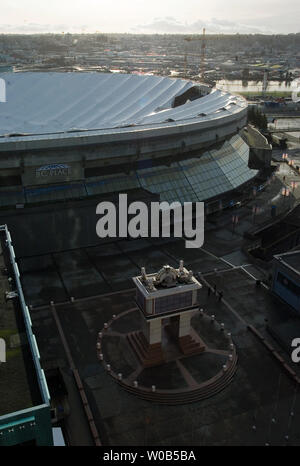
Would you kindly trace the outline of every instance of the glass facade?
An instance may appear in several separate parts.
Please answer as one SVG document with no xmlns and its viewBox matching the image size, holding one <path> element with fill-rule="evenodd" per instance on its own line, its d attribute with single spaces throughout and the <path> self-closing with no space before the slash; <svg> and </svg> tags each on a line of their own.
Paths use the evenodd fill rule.
<svg viewBox="0 0 300 466">
<path fill-rule="evenodd" d="M 0 205 L 11 205 L 24 202 L 36 202 L 62 200 L 101 194 L 120 193 L 135 189 L 142 188 L 155 194 L 159 194 L 161 201 L 175 202 L 191 202 L 204 201 L 218 196 L 234 189 L 253 178 L 259 171 L 248 168 L 249 148 L 238 134 L 225 141 L 219 149 L 212 149 L 198 156 L 166 165 L 152 165 L 157 162 L 151 159 L 139 161 L 138 168 L 129 173 L 119 172 L 116 165 L 116 174 L 105 174 L 86 179 L 74 184 L 53 185 L 20 189 L 20 187 L 12 188 L 2 188 L 6 192 L 1 196 Z"/>
<path fill-rule="evenodd" d="M 40 187 L 24 188 L 24 193 L 25 197 L 28 202 L 34 202 L 53 201 L 60 200 L 81 198 L 86 196 L 86 192 L 85 190 L 84 183 L 78 183 L 76 184 L 62 185 L 46 186 Z"/>
<path fill-rule="evenodd" d="M 277 281 L 283 285 L 288 291 L 299 297 L 300 297 L 300 286 L 291 280 L 286 276 L 280 272 L 279 272 L 277 276 Z"/>
<path fill-rule="evenodd" d="M 196 202 L 198 199 L 189 181 L 185 175 L 182 167 L 177 162 L 168 167 L 164 166 L 154 167 L 151 169 L 138 170 L 137 174 L 142 188 L 152 192 L 160 194 L 160 199 L 163 201 L 174 202 L 172 201 L 189 202 Z"/>
<path fill-rule="evenodd" d="M 100 180 L 98 179 L 92 181 L 86 182 L 86 188 L 88 195 L 103 194 L 115 192 L 123 192 L 132 189 L 136 188 L 140 188 L 139 182 L 135 173 L 126 175 L 121 173 L 116 175 L 106 175 L 102 176 Z"/>
<path fill-rule="evenodd" d="M 168 166 L 153 166 L 152 163 L 140 165 L 144 167 L 130 174 L 105 175 L 100 179 L 86 182 L 86 187 L 88 194 L 94 194 L 118 192 L 123 192 L 135 188 L 141 188 L 160 195 L 161 201 L 169 201 L 192 202 L 203 201 L 218 196 L 223 193 L 232 190 L 251 179 L 257 174 L 257 170 L 253 170 L 248 167 L 249 147 L 238 134 L 229 139 L 220 148 L 207 151 L 198 157 L 194 157 L 183 161 L 173 163 Z"/>
</svg>

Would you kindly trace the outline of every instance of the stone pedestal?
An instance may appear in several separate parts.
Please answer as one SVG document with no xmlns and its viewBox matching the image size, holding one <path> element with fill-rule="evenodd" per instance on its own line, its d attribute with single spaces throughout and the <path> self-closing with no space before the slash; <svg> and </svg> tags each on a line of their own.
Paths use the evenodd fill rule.
<svg viewBox="0 0 300 466">
<path fill-rule="evenodd" d="M 197 354 L 203 352 L 205 349 L 205 345 L 197 341 L 190 335 L 186 335 L 182 337 L 179 337 L 179 344 L 180 348 L 183 353 L 183 354 L 188 355 Z"/>
<path fill-rule="evenodd" d="M 165 362 L 162 347 L 162 321 L 165 317 L 162 316 L 146 320 L 142 316 L 141 321 L 141 331 L 134 332 L 128 335 L 130 343 L 141 363 L 145 367 L 149 367 L 159 365 Z M 168 326 L 168 332 L 177 343 L 182 353 L 185 355 L 197 354 L 205 350 L 205 346 L 203 343 L 192 336 L 191 319 L 195 311 L 191 310 L 192 311 L 186 311 L 179 315 L 175 316 L 171 316 Z"/>
</svg>

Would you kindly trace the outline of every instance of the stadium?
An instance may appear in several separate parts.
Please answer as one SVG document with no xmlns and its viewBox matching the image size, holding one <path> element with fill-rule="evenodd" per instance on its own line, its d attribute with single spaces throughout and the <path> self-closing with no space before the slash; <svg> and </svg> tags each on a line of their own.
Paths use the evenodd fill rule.
<svg viewBox="0 0 300 466">
<path fill-rule="evenodd" d="M 6 102 L 0 102 L 0 282 L 3 310 L 0 314 L 0 338 L 6 335 L 10 358 L 1 367 L 4 377 L 0 445 L 30 444 L 53 445 L 51 426 L 61 426 L 68 445 L 144 445 L 265 444 L 270 441 L 264 428 L 271 402 L 277 405 L 276 418 L 287 419 L 286 406 L 295 406 L 295 385 L 299 380 L 288 360 L 277 353 L 262 329 L 266 322 L 294 325 L 282 300 L 293 302 L 280 281 L 280 300 L 269 294 L 267 283 L 269 271 L 253 259 L 247 248 L 260 243 L 256 231 L 273 241 L 271 226 L 264 227 L 265 220 L 273 220 L 273 201 L 281 197 L 283 176 L 295 177 L 291 167 L 286 166 L 274 176 L 270 164 L 272 151 L 262 135 L 247 123 L 247 103 L 243 98 L 191 81 L 150 76 L 94 73 L 7 73 L 0 74 L 5 81 Z M 202 248 L 188 249 L 183 238 L 146 237 L 133 239 L 121 237 L 99 238 L 96 233 L 98 203 L 104 200 L 116 201 L 121 193 L 126 193 L 129 201 L 205 201 L 205 242 Z M 143 351 L 133 278 L 146 275 L 159 279 L 162 267 L 183 269 L 181 259 L 199 283 L 199 313 L 188 322 L 190 309 L 186 307 L 182 327 L 175 306 L 171 315 L 162 314 L 160 324 L 161 343 L 167 358 L 163 366 L 146 367 L 140 357 L 154 355 Z M 200 334 L 210 351 L 187 353 L 198 344 L 178 332 L 185 327 Z M 271 444 L 286 444 L 286 423 L 277 423 L 278 431 Z M 169 312 L 175 301 L 168 294 L 172 287 L 167 289 L 167 300 L 157 302 L 157 309 Z M 288 433 L 294 444 L 299 444 L 297 429 Z M 173 345 L 172 332 L 178 334 L 181 346 Z M 7 381 L 14 389 L 6 391 Z M 259 215 L 256 207 L 265 207 Z M 208 380 L 214 381 L 207 391 Z M 200 366 L 198 356 L 205 362 Z"/>
<path fill-rule="evenodd" d="M 247 123 L 247 103 L 243 98 L 190 81 L 157 76 L 95 73 L 75 73 L 41 72 L 13 73 L 7 72 L 0 75 L 6 84 L 6 102 L 0 103 L 0 207 L 14 207 L 107 195 L 118 192 L 141 191 L 159 196 L 160 200 L 173 201 L 212 201 L 250 181 L 257 175 L 258 170 L 249 168 L 249 147 L 239 134 Z"/>
</svg>

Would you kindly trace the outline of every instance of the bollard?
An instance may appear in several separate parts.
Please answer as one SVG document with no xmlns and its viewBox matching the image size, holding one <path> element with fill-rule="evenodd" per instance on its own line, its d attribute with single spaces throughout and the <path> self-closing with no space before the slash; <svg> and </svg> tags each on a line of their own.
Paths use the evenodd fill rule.
<svg viewBox="0 0 300 466">
<path fill-rule="evenodd" d="M 100 360 L 103 361 L 103 355 L 101 352 L 99 355 Z"/>
<path fill-rule="evenodd" d="M 111 368 L 110 364 L 107 364 L 106 367 L 108 372 L 112 371 L 111 370 Z"/>
<path fill-rule="evenodd" d="M 215 318 L 215 315 L 211 315 L 211 322 L 214 322 Z"/>
<path fill-rule="evenodd" d="M 98 342 L 96 346 L 98 350 L 99 349 L 100 351 L 101 347 L 101 344 Z"/>
<path fill-rule="evenodd" d="M 138 382 L 135 380 L 133 383 L 134 387 L 137 388 L 138 388 Z"/>
<path fill-rule="evenodd" d="M 116 316 L 115 314 L 112 316 L 113 320 L 117 317 Z"/>
<path fill-rule="evenodd" d="M 224 329 L 225 325 L 226 324 L 222 323 L 220 325 L 222 332 Z"/>
<path fill-rule="evenodd" d="M 118 376 L 118 380 L 120 380 L 121 382 L 122 378 L 122 373 L 119 373 Z"/>
<path fill-rule="evenodd" d="M 101 339 L 103 334 L 101 333 L 103 332 L 99 332 L 98 334 L 98 338 Z"/>
<path fill-rule="evenodd" d="M 104 329 L 107 329 L 108 327 L 108 323 L 104 323 Z"/>
<path fill-rule="evenodd" d="M 151 388 L 153 393 L 154 392 L 156 391 L 156 386 L 154 385 L 153 384 Z"/>
<path fill-rule="evenodd" d="M 226 363 L 224 366 L 223 364 L 223 371 L 225 372 L 227 369 Z"/>
</svg>

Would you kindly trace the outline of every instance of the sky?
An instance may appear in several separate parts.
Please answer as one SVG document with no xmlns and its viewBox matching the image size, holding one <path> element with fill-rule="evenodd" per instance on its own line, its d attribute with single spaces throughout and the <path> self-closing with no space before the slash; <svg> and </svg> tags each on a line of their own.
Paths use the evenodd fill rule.
<svg viewBox="0 0 300 466">
<path fill-rule="evenodd" d="M 200 33 L 205 26 L 208 33 L 295 33 L 300 32 L 300 0 L 208 0 L 204 1 L 198 0 L 50 0 L 1 0 L 0 11 L 0 33 L 78 32 L 83 33 L 97 32 L 142 33 Z"/>
</svg>

